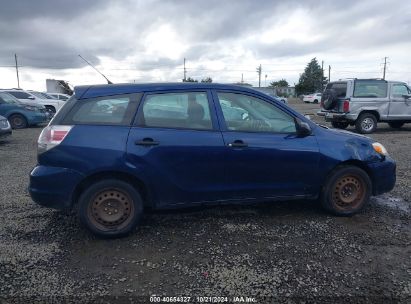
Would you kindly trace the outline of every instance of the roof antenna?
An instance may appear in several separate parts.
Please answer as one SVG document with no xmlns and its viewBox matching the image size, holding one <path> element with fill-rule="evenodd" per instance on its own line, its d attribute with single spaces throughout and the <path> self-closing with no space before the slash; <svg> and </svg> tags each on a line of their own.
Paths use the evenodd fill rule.
<svg viewBox="0 0 411 304">
<path fill-rule="evenodd" d="M 113 84 L 109 79 L 96 68 L 84 58 L 79 54 L 78 56 L 83 60 L 90 66 L 95 70 L 102 76 L 106 79 L 108 84 Z"/>
</svg>

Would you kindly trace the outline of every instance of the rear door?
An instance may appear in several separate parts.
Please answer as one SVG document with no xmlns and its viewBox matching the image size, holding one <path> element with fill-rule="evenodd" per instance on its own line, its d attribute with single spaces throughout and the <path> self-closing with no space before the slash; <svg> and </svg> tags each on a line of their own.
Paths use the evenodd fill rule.
<svg viewBox="0 0 411 304">
<path fill-rule="evenodd" d="M 300 198 L 318 192 L 316 185 L 318 185 L 319 149 L 314 135 L 303 137 L 297 137 L 294 117 L 283 109 L 259 97 L 236 92 L 224 91 L 214 92 L 217 104 L 220 123 L 223 133 L 226 154 L 225 171 L 227 178 L 225 189 L 229 192 L 229 196 L 234 199 L 293 198 Z"/>
<path fill-rule="evenodd" d="M 398 120 L 411 120 L 411 100 L 404 97 L 404 95 L 410 95 L 411 91 L 409 87 L 404 84 L 400 83 L 395 83 L 391 85 L 390 96 L 390 101 L 388 117 L 389 119 Z"/>
<path fill-rule="evenodd" d="M 127 159 L 145 179 L 149 181 L 154 201 L 161 207 L 185 203 L 195 203 L 215 201 L 222 198 L 220 193 L 221 186 L 224 182 L 224 144 L 222 136 L 219 130 L 214 108 L 211 102 L 211 94 L 206 90 L 200 91 L 175 91 L 146 93 L 139 107 L 135 123 L 130 132 L 127 147 Z"/>
</svg>

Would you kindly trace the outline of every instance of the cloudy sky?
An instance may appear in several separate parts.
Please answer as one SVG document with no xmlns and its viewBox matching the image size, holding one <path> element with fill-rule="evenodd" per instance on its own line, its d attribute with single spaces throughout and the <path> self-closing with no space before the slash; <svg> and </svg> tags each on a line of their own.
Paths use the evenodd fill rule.
<svg viewBox="0 0 411 304">
<path fill-rule="evenodd" d="M 346 1 L 318 1 L 198 0 L 69 0 L 10 0 L 0 0 L 0 88 L 17 87 L 14 65 L 14 53 L 18 56 L 21 87 L 28 89 L 45 90 L 45 78 L 64 79 L 73 85 L 104 83 L 104 79 L 78 57 L 78 53 L 95 65 L 113 82 L 149 82 L 180 81 L 183 77 L 183 61 L 186 57 L 187 76 L 197 79 L 212 77 L 215 82 L 239 82 L 243 74 L 244 81 L 254 85 L 258 84 L 257 65 L 262 64 L 262 85 L 283 78 L 294 84 L 298 79 L 308 61 L 315 57 L 324 63 L 326 77 L 331 65 L 331 80 L 354 77 L 382 77 L 382 63 L 384 57 L 388 57 L 387 79 L 411 82 L 411 2 L 394 0 Z"/>
</svg>

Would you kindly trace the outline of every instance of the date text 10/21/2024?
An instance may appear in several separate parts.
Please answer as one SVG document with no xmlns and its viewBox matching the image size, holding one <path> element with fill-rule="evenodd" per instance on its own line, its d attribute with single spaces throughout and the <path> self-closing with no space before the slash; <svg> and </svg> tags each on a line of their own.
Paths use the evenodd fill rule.
<svg viewBox="0 0 411 304">
<path fill-rule="evenodd" d="M 154 296 L 150 296 L 150 302 L 153 303 L 257 303 L 257 300 L 255 298 L 246 296 L 236 296 L 232 297 L 218 296 L 197 296 L 193 297 L 189 296 L 158 296 L 152 295 Z"/>
</svg>

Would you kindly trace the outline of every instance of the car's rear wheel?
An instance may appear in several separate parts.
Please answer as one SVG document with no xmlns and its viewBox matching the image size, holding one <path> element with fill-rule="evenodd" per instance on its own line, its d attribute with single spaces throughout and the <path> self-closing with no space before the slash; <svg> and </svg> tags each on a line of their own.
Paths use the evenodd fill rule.
<svg viewBox="0 0 411 304">
<path fill-rule="evenodd" d="M 388 123 L 391 128 L 395 128 L 397 129 L 401 128 L 404 124 L 404 122 L 398 121 L 399 122 L 393 121 L 395 122 L 390 122 Z"/>
<path fill-rule="evenodd" d="M 349 125 L 350 124 L 346 122 L 332 121 L 331 124 L 334 128 L 342 129 L 346 129 Z"/>
<path fill-rule="evenodd" d="M 358 167 L 352 166 L 343 166 L 334 170 L 327 179 L 327 181 L 323 189 L 321 196 L 321 203 L 325 209 L 337 215 L 351 215 L 360 211 L 370 199 L 372 186 L 371 181 L 367 173 Z"/>
<path fill-rule="evenodd" d="M 318 101 L 317 98 L 316 100 L 315 98 L 314 103 L 316 103 L 317 105 Z"/>
<path fill-rule="evenodd" d="M 129 184 L 120 180 L 109 179 L 96 182 L 86 189 L 80 197 L 78 205 L 78 211 L 80 220 L 90 231 L 99 236 L 107 238 L 120 237 L 128 234 L 137 226 L 141 218 L 143 211 L 143 203 L 140 195 L 136 188 Z"/>
<path fill-rule="evenodd" d="M 367 134 L 372 133 L 376 130 L 377 126 L 377 120 L 374 114 L 370 113 L 365 113 L 360 115 L 356 121 L 355 125 L 357 132 L 361 133 L 362 134 Z"/>
<path fill-rule="evenodd" d="M 12 128 L 15 129 L 19 129 L 26 128 L 28 125 L 27 119 L 22 115 L 20 114 L 13 114 L 15 115 L 11 115 L 8 119 Z"/>
</svg>

